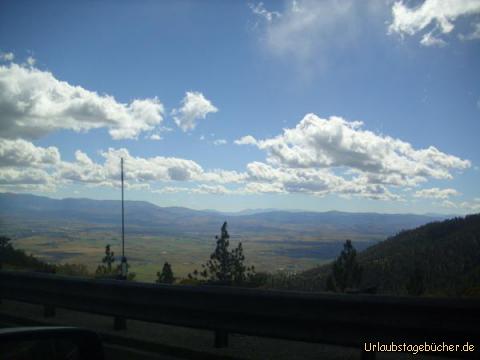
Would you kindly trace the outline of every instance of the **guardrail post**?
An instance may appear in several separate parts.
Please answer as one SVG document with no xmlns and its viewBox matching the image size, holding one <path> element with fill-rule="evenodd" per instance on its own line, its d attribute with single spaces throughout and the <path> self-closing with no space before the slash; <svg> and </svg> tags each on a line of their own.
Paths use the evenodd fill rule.
<svg viewBox="0 0 480 360">
<path fill-rule="evenodd" d="M 126 323 L 126 319 L 122 317 L 115 316 L 114 319 L 114 330 L 124 330 L 127 328 Z"/>
<path fill-rule="evenodd" d="M 372 351 L 368 351 L 362 350 L 361 353 L 361 360 L 375 360 L 376 358 L 376 352 Z"/>
<path fill-rule="evenodd" d="M 55 317 L 56 313 L 56 308 L 54 306 L 50 305 L 44 305 L 44 317 L 48 318 L 53 317 Z"/>
<path fill-rule="evenodd" d="M 215 348 L 219 348 L 228 347 L 228 332 L 224 330 L 216 330 L 215 333 Z"/>
</svg>

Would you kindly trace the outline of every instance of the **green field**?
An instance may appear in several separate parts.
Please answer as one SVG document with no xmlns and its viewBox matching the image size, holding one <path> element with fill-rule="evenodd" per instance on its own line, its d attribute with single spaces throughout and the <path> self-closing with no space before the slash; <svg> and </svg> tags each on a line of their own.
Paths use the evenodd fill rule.
<svg viewBox="0 0 480 360">
<path fill-rule="evenodd" d="M 210 239 L 181 236 L 136 236 L 126 237 L 126 254 L 131 266 L 130 270 L 136 273 L 136 279 L 143 281 L 153 281 L 165 261 L 171 263 L 176 277 L 181 279 L 205 262 L 215 247 L 215 240 L 213 235 Z M 97 229 L 59 228 L 55 232 L 23 233 L 19 236 L 14 237 L 13 243 L 16 247 L 51 263 L 77 263 L 87 265 L 93 272 L 100 263 L 103 256 L 105 245 L 110 244 L 116 256 L 121 255 L 121 243 L 118 234 Z M 232 238 L 230 242 L 232 247 L 242 240 L 247 263 L 256 267 L 257 271 L 266 271 L 271 272 L 282 271 L 295 272 L 310 268 L 332 259 L 340 248 L 342 242 L 334 241 L 275 241 L 258 239 L 252 240 L 248 239 Z M 367 242 L 362 242 L 360 247 L 365 247 Z"/>
<path fill-rule="evenodd" d="M 160 270 L 165 261 L 170 262 L 177 277 L 184 277 L 208 259 L 215 246 L 214 238 L 210 241 L 190 239 L 178 237 L 153 237 L 145 236 L 127 239 L 126 251 L 132 271 L 136 273 L 138 280 L 147 281 L 153 281 L 156 277 L 156 272 Z M 120 241 L 111 234 L 105 233 L 81 234 L 67 239 L 60 237 L 47 237 L 43 235 L 34 235 L 14 240 L 15 247 L 23 249 L 51 263 L 80 263 L 85 264 L 93 271 L 100 262 L 103 255 L 105 245 L 110 243 L 116 255 L 120 255 L 121 249 Z M 318 259 L 310 258 L 297 259 L 286 256 L 274 255 L 279 246 L 275 243 L 275 248 L 267 243 L 245 242 L 244 247 L 247 263 L 255 265 L 258 270 L 270 271 L 283 270 L 296 271 L 314 266 L 322 262 Z M 236 241 L 232 241 L 232 246 L 236 244 Z"/>
<path fill-rule="evenodd" d="M 117 259 L 121 257 L 121 233 L 108 224 L 89 224 L 74 222 L 56 222 L 40 220 L 4 221 L 0 220 L 1 235 L 12 237 L 12 245 L 46 261 L 57 264 L 68 263 L 84 264 L 93 272 L 100 263 L 107 243 L 111 245 Z M 142 227 L 130 227 L 126 233 L 126 253 L 130 266 L 130 271 L 136 273 L 136 279 L 142 281 L 154 281 L 166 260 L 172 265 L 175 276 L 181 280 L 208 260 L 215 247 L 215 233 L 208 236 L 199 234 L 142 234 Z M 298 231 L 296 235 L 284 232 L 283 236 L 272 234 L 238 234 L 230 231 L 230 243 L 233 248 L 241 241 L 243 245 L 247 265 L 255 265 L 256 270 L 274 273 L 279 271 L 296 272 L 308 269 L 331 260 L 337 256 L 341 250 L 346 234 L 324 238 L 307 236 Z M 362 237 L 357 235 L 354 245 L 361 250 L 381 239 L 376 238 Z"/>
</svg>

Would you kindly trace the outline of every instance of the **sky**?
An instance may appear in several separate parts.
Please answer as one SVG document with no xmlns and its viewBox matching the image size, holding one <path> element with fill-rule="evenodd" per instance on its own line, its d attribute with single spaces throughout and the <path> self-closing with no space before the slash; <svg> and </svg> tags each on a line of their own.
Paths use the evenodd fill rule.
<svg viewBox="0 0 480 360">
<path fill-rule="evenodd" d="M 56 198 L 77 197 L 120 199 L 120 157 L 125 158 L 126 200 L 146 200 L 158 205 L 229 211 L 257 208 L 358 211 L 362 212 L 467 214 L 480 211 L 480 70 L 480 0 L 447 0 L 399 1 L 382 0 L 212 1 L 11 1 L 0 1 L 0 191 L 37 194 Z"/>
</svg>

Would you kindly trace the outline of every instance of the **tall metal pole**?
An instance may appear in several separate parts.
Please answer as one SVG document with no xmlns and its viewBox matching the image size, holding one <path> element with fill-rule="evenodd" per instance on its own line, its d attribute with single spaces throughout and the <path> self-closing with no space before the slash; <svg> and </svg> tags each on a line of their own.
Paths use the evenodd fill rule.
<svg viewBox="0 0 480 360">
<path fill-rule="evenodd" d="M 124 252 L 124 180 L 123 165 L 124 161 L 122 157 L 121 159 L 121 195 L 122 215 L 122 259 L 125 255 Z"/>
</svg>

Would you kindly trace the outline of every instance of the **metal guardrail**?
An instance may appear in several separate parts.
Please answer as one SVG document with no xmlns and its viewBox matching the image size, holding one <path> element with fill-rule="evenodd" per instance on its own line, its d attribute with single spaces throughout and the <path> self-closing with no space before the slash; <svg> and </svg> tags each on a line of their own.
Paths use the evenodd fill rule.
<svg viewBox="0 0 480 360">
<path fill-rule="evenodd" d="M 388 344 L 392 342 L 409 344 L 430 343 L 464 344 L 468 342 L 475 345 L 476 353 L 461 353 L 462 357 L 477 357 L 480 350 L 480 300 L 459 298 L 421 298 L 372 295 L 350 295 L 264 290 L 226 287 L 161 285 L 111 280 L 100 280 L 77 278 L 48 274 L 1 270 L 0 275 L 0 298 L 45 305 L 45 316 L 55 316 L 55 307 L 112 316 L 118 319 L 131 319 L 211 330 L 216 332 L 216 346 L 227 346 L 229 333 L 235 333 L 356 347 L 363 348 L 365 342 Z M 371 357 L 371 352 L 363 354 Z"/>
</svg>

